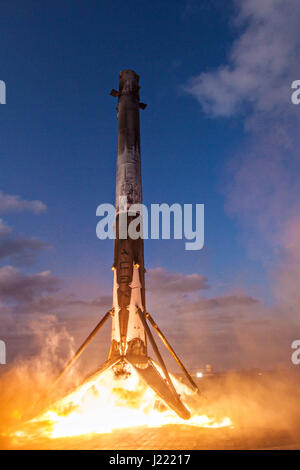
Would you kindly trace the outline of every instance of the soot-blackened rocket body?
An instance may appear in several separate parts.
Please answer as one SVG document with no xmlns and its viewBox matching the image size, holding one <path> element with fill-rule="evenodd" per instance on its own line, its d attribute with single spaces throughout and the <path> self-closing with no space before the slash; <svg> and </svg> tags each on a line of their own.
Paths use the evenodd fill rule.
<svg viewBox="0 0 300 470">
<path fill-rule="evenodd" d="M 145 278 L 143 237 L 134 239 L 128 235 L 128 226 L 137 215 L 130 215 L 129 211 L 132 205 L 142 203 L 140 132 L 139 110 L 147 106 L 139 101 L 139 77 L 133 70 L 125 70 L 120 73 L 119 80 L 119 90 L 112 90 L 111 95 L 118 98 L 117 112 L 118 116 L 118 136 L 116 182 L 116 236 L 114 248 L 113 281 L 113 296 L 112 309 L 106 313 L 66 365 L 57 380 L 68 370 L 80 356 L 108 319 L 112 319 L 111 343 L 108 358 L 95 373 L 100 374 L 106 370 L 112 368 L 116 377 L 121 376 L 126 377 L 133 368 L 144 382 L 156 392 L 157 396 L 180 416 L 185 419 L 190 418 L 190 413 L 181 400 L 156 343 L 149 325 L 151 325 L 184 373 L 193 390 L 198 393 L 198 388 L 162 332 L 151 316 L 146 310 L 145 301 Z M 147 353 L 147 340 L 150 342 L 156 357 L 156 362 Z M 122 224 L 118 223 L 122 217 Z"/>
<path fill-rule="evenodd" d="M 112 339 L 110 355 L 127 354 L 146 356 L 146 336 L 144 328 L 137 312 L 137 308 L 145 311 L 144 253 L 143 238 L 134 240 L 128 237 L 125 240 L 119 230 L 119 220 L 123 215 L 123 220 L 127 220 L 125 230 L 126 234 L 129 224 L 133 218 L 128 215 L 128 210 L 132 204 L 142 204 L 140 129 L 140 108 L 144 109 L 146 105 L 140 102 L 139 91 L 139 77 L 133 70 L 123 70 L 119 76 L 119 91 L 112 90 L 111 95 L 118 97 L 117 113 L 118 119 L 118 134 L 116 176 L 116 237 L 114 249 L 114 263 L 113 267 L 114 273 L 113 304 L 114 310 L 112 330 Z M 128 218 L 124 218 L 125 212 Z"/>
</svg>

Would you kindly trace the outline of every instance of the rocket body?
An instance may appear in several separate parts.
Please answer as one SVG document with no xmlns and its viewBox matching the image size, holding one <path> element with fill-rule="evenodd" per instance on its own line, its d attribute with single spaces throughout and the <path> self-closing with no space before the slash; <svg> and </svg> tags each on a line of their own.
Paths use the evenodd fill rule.
<svg viewBox="0 0 300 470">
<path fill-rule="evenodd" d="M 145 290 L 144 247 L 142 237 L 134 240 L 128 236 L 128 226 L 135 217 L 128 212 L 132 204 L 142 204 L 140 133 L 140 122 L 139 111 L 144 105 L 140 103 L 139 94 L 139 77 L 134 71 L 125 70 L 120 73 L 119 80 L 119 90 L 113 92 L 118 98 L 117 112 L 118 116 L 118 133 L 116 179 L 116 236 L 114 248 L 113 281 L 113 317 L 110 356 L 120 355 L 147 356 L 146 334 L 136 309 L 138 308 L 145 312 Z M 122 230 L 120 224 L 123 223 Z"/>
<path fill-rule="evenodd" d="M 123 70 L 119 76 L 119 90 L 112 90 L 110 94 L 118 98 L 118 133 L 116 183 L 116 234 L 114 248 L 113 281 L 113 298 L 111 344 L 108 359 L 101 369 L 112 367 L 116 376 L 130 374 L 128 367 L 132 366 L 145 383 L 152 388 L 161 399 L 180 416 L 185 419 L 189 418 L 190 414 L 181 401 L 179 396 L 169 375 L 146 320 L 145 291 L 144 247 L 142 235 L 142 227 L 136 227 L 136 235 L 139 231 L 139 237 L 132 237 L 128 230 L 132 221 L 137 225 L 141 218 L 141 206 L 136 214 L 131 207 L 142 202 L 141 160 L 140 141 L 140 124 L 139 109 L 144 109 L 146 105 L 140 102 L 139 93 L 139 77 L 133 70 Z M 147 355 L 147 338 L 149 339 L 157 357 L 157 364 Z"/>
</svg>

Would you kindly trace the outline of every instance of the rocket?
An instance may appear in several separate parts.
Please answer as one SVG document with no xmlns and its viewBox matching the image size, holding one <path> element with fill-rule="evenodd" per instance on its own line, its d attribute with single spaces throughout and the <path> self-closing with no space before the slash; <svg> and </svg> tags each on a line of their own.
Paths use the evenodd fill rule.
<svg viewBox="0 0 300 470">
<path fill-rule="evenodd" d="M 139 77 L 133 70 L 123 70 L 119 76 L 119 91 L 112 90 L 111 95 L 118 98 L 117 110 L 118 124 L 117 158 L 116 171 L 116 237 L 114 247 L 113 282 L 113 311 L 111 345 L 109 357 L 117 355 L 137 356 L 141 361 L 147 357 L 147 351 L 146 334 L 138 313 L 137 308 L 145 312 L 145 283 L 144 248 L 142 236 L 135 240 L 131 239 L 128 234 L 128 227 L 133 218 L 128 212 L 132 204 L 142 204 L 140 129 L 140 121 L 139 112 L 140 108 L 144 109 L 146 105 L 140 102 L 139 91 Z M 120 234 L 120 226 L 122 222 L 126 225 Z"/>
<path fill-rule="evenodd" d="M 132 70 L 122 70 L 119 76 L 119 88 L 111 90 L 110 94 L 118 99 L 117 108 L 118 130 L 116 176 L 116 210 L 113 273 L 113 290 L 112 309 L 107 312 L 64 368 L 58 378 L 66 372 L 80 355 L 109 318 L 112 320 L 111 341 L 108 358 L 97 371 L 97 375 L 111 367 L 116 377 L 130 375 L 131 367 L 135 370 L 146 385 L 152 388 L 164 404 L 173 410 L 182 418 L 187 420 L 190 416 L 190 412 L 183 403 L 175 387 L 153 335 L 152 330 L 156 332 L 166 348 L 181 368 L 194 392 L 199 393 L 197 386 L 168 341 L 146 308 L 145 293 L 144 241 L 141 235 L 137 240 L 130 237 L 128 231 L 129 225 L 137 215 L 133 215 L 129 208 L 134 204 L 142 204 L 140 129 L 140 109 L 145 109 L 146 105 L 140 101 L 139 90 L 139 76 Z M 152 359 L 148 353 L 148 341 L 151 345 L 157 360 Z"/>
</svg>

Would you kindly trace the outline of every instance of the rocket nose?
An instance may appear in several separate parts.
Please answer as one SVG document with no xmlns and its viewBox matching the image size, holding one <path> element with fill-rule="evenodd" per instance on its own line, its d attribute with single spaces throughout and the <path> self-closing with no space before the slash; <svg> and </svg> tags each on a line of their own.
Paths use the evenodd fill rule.
<svg viewBox="0 0 300 470">
<path fill-rule="evenodd" d="M 122 92 L 123 88 L 128 88 L 128 87 L 133 90 L 137 90 L 138 92 L 139 86 L 139 76 L 135 71 L 131 70 L 124 70 L 120 72 L 119 77 L 119 92 Z"/>
<path fill-rule="evenodd" d="M 121 81 L 121 79 L 124 80 L 135 78 L 138 82 L 140 77 L 139 76 L 135 71 L 130 69 L 128 69 L 120 71 L 119 78 Z"/>
</svg>

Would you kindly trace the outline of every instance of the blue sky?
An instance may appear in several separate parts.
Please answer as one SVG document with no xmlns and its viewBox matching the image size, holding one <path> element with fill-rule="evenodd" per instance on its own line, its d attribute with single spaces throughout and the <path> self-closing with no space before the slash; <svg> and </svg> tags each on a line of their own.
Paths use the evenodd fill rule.
<svg viewBox="0 0 300 470">
<path fill-rule="evenodd" d="M 36 249 L 38 255 L 33 262 L 16 268 L 27 274 L 50 270 L 52 276 L 63 281 L 63 288 L 86 298 L 111 294 L 113 242 L 96 239 L 96 207 L 103 202 L 114 203 L 117 124 L 114 99 L 108 93 L 117 86 L 119 70 L 133 68 L 141 77 L 141 100 L 149 105 L 141 114 L 143 193 L 145 203 L 205 203 L 205 248 L 198 252 L 184 251 L 184 241 L 145 241 L 146 268 L 162 268 L 167 272 L 186 276 L 193 273 L 207 278 L 210 289 L 203 292 L 205 298 L 239 294 L 253 298 L 265 305 L 274 305 L 273 271 L 286 253 L 279 234 L 274 237 L 273 220 L 269 221 L 275 201 L 268 196 L 275 194 L 279 181 L 289 181 L 290 176 L 272 180 L 268 192 L 257 190 L 266 187 L 264 176 L 269 182 L 266 158 L 259 159 L 262 149 L 276 144 L 273 133 L 280 128 L 290 139 L 293 154 L 295 132 L 285 125 L 293 111 L 288 100 L 282 104 L 275 92 L 266 99 L 259 89 L 281 90 L 283 82 L 287 93 L 292 80 L 297 79 L 296 55 L 298 36 L 293 27 L 287 41 L 295 49 L 288 50 L 291 67 L 263 68 L 285 43 L 286 24 L 290 24 L 290 18 L 281 15 L 265 2 L 245 2 L 243 7 L 236 2 L 186 0 L 138 1 L 19 1 L 2 1 L 0 24 L 0 77 L 7 85 L 7 104 L 0 107 L 1 137 L 1 159 L 0 188 L 4 194 L 15 195 L 27 201 L 39 200 L 48 207 L 38 215 L 32 210 L 6 210 L 1 216 L 13 229 L 16 237 L 34 237 L 49 245 L 45 250 Z M 245 42 L 253 35 L 254 47 L 260 31 L 265 32 L 268 49 L 257 47 L 257 59 Z M 278 157 L 277 166 L 272 175 L 285 171 L 286 164 Z M 288 205 L 296 193 L 286 191 L 283 204 Z M 8 255 L 1 266 L 14 265 Z M 275 39 L 273 32 L 277 27 L 284 32 Z M 284 121 L 278 116 L 282 108 L 288 115 Z M 294 0 L 289 0 L 292 7 L 298 8 Z M 252 161 L 257 161 L 257 168 L 250 167 Z"/>
<path fill-rule="evenodd" d="M 239 122 L 215 122 L 204 116 L 196 101 L 182 90 L 189 77 L 216 65 L 224 59 L 232 35 L 228 28 L 230 8 L 196 7 L 190 11 L 185 2 L 100 2 L 29 2 L 25 8 L 23 2 L 7 3 L 2 8 L 1 42 L 6 46 L 1 48 L 2 79 L 7 82 L 7 106 L 1 108 L 2 151 L 1 187 L 8 193 L 21 195 L 27 199 L 41 199 L 48 207 L 47 214 L 40 217 L 18 217 L 12 222 L 18 230 L 42 238 L 54 246 L 48 261 L 55 272 L 65 276 L 80 275 L 82 270 L 92 277 L 103 275 L 112 262 L 112 243 L 99 242 L 95 236 L 95 209 L 100 202 L 113 202 L 116 150 L 116 102 L 109 95 L 110 88 L 117 86 L 119 70 L 126 68 L 134 68 L 141 76 L 141 97 L 149 106 L 142 114 L 142 154 L 144 199 L 146 204 L 157 202 L 204 203 L 206 207 L 206 236 L 205 249 L 198 253 L 186 253 L 183 243 L 147 242 L 147 266 L 163 265 L 167 268 L 184 272 L 205 271 L 222 283 L 232 278 L 245 260 L 243 249 L 236 244 L 236 227 L 224 212 L 224 201 L 219 187 L 226 160 L 237 146 L 242 135 Z M 222 233 L 215 228 L 222 226 Z"/>
</svg>

